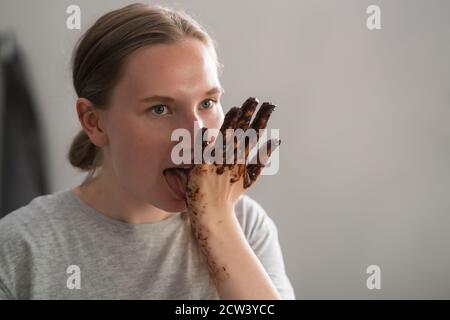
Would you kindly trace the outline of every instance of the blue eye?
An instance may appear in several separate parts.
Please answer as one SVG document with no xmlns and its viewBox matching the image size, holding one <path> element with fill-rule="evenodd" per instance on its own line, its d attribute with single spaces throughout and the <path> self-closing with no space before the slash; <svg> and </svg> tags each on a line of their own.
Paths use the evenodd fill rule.
<svg viewBox="0 0 450 320">
<path fill-rule="evenodd" d="M 209 109 L 213 107 L 216 102 L 215 100 L 211 99 L 207 99 L 201 102 L 201 107 L 204 109 Z"/>
<path fill-rule="evenodd" d="M 163 105 L 158 105 L 151 108 L 150 109 L 151 112 L 156 115 L 163 115 L 169 112 L 167 106 Z"/>
</svg>

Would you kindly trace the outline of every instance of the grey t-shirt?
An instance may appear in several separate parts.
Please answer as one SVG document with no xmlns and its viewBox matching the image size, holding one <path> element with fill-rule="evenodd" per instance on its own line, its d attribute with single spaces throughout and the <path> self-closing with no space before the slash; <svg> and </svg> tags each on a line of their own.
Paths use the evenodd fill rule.
<svg viewBox="0 0 450 320">
<path fill-rule="evenodd" d="M 219 299 L 216 289 L 210 279 L 204 258 L 193 236 L 185 213 L 178 213 L 158 223 L 134 225 L 109 218 L 84 202 L 68 189 L 38 197 L 0 220 L 0 299 Z M 250 245 L 264 266 L 283 299 L 295 299 L 294 292 L 286 273 L 275 224 L 260 205 L 244 194 L 238 201 L 235 208 L 236 215 Z"/>
</svg>

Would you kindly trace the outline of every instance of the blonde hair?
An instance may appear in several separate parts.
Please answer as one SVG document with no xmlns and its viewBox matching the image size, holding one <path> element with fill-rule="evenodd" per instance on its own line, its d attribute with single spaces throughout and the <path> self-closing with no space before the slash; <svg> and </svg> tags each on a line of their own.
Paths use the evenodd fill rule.
<svg viewBox="0 0 450 320">
<path fill-rule="evenodd" d="M 73 84 L 78 97 L 83 97 L 91 101 L 94 108 L 106 109 L 113 89 L 120 77 L 126 58 L 135 51 L 142 47 L 165 43 L 173 43 L 189 37 L 200 40 L 209 47 L 219 70 L 221 66 L 217 59 L 216 44 L 200 24 L 187 14 L 181 11 L 175 11 L 166 7 L 136 3 L 108 13 L 99 18 L 78 41 L 72 58 Z M 102 166 L 103 160 L 102 150 L 91 142 L 85 131 L 81 130 L 74 138 L 68 153 L 68 159 L 73 166 L 84 171 L 89 171 L 82 185 L 88 183 L 94 176 L 96 170 Z"/>
</svg>

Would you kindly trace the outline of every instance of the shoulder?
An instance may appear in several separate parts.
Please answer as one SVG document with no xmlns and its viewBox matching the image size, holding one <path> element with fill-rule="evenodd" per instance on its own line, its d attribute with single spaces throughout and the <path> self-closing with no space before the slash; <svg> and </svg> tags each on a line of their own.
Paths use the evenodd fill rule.
<svg viewBox="0 0 450 320">
<path fill-rule="evenodd" d="M 239 199 L 235 207 L 235 214 L 252 249 L 259 259 L 281 295 L 283 299 L 295 299 L 295 294 L 291 283 L 286 274 L 283 256 L 279 241 L 277 228 L 274 222 L 259 203 L 247 195 L 243 195 Z"/>
<path fill-rule="evenodd" d="M 68 190 L 57 191 L 57 192 L 36 197 L 27 204 L 11 212 L 0 220 L 0 299 L 19 299 L 29 297 L 30 289 L 38 278 L 38 275 L 49 271 L 40 267 L 51 265 L 51 259 L 55 258 L 56 249 L 61 247 L 67 230 L 71 227 L 70 220 L 76 210 L 75 203 L 72 199 Z"/>
<path fill-rule="evenodd" d="M 235 214 L 249 242 L 253 247 L 260 239 L 268 236 L 269 235 L 277 235 L 277 229 L 275 223 L 269 216 L 263 207 L 254 199 L 247 195 L 242 195 L 237 202 L 235 208 Z"/>
<path fill-rule="evenodd" d="M 58 191 L 52 194 L 42 195 L 34 198 L 28 204 L 13 211 L 8 214 L 0 220 L 0 253 L 3 255 L 11 251 L 18 254 L 24 246 L 28 247 L 38 245 L 40 240 L 49 237 L 51 231 L 55 225 L 66 219 L 64 207 L 67 205 L 66 197 L 68 191 Z"/>
<path fill-rule="evenodd" d="M 5 235 L 11 235 L 16 234 L 20 231 L 31 233 L 33 229 L 38 229 L 45 224 L 60 211 L 59 208 L 62 204 L 62 198 L 64 194 L 64 191 L 59 191 L 52 194 L 43 195 L 33 198 L 28 204 L 17 209 L 11 212 L 1 219 L 0 220 L 0 234 L 1 240 L 4 240 Z"/>
<path fill-rule="evenodd" d="M 4 297 L 10 298 L 14 296 L 12 293 L 17 283 L 29 277 L 30 267 L 33 263 L 34 259 L 39 259 L 40 254 L 44 252 L 44 246 L 50 242 L 54 241 L 57 236 L 58 226 L 64 224 L 61 222 L 68 218 L 64 214 L 64 208 L 71 203 L 67 203 L 67 191 L 59 191 L 52 194 L 42 195 L 34 198 L 27 204 L 11 212 L 0 220 L 0 299 Z"/>
</svg>

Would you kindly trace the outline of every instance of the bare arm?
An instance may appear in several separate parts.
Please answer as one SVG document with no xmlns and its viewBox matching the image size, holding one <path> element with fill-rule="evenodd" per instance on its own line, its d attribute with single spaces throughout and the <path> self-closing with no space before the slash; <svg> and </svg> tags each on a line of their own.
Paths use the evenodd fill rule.
<svg viewBox="0 0 450 320">
<path fill-rule="evenodd" d="M 265 269 L 251 248 L 234 213 L 227 209 L 223 209 L 229 211 L 219 214 L 228 218 L 217 221 L 210 221 L 200 225 L 201 235 L 199 238 L 199 244 L 207 259 L 208 266 L 221 299 L 229 300 L 234 299 L 262 300 L 273 299 L 281 299 L 280 295 L 277 291 Z"/>
<path fill-rule="evenodd" d="M 190 172 L 186 193 L 186 201 L 192 229 L 200 247 L 206 258 L 211 276 L 222 299 L 281 299 L 268 274 L 247 241 L 234 212 L 235 205 L 240 195 L 255 182 L 272 151 L 279 145 L 279 141 L 269 141 L 264 146 L 266 150 L 266 158 L 258 158 L 256 163 L 248 164 L 247 159 L 249 152 L 259 138 L 248 144 L 234 142 L 234 138 L 228 136 L 226 130 L 230 129 L 255 130 L 265 129 L 271 113 L 276 106 L 265 102 L 256 115 L 254 121 L 250 123 L 253 114 L 258 103 L 256 99 L 249 98 L 241 108 L 232 108 L 225 117 L 224 122 L 220 131 L 226 141 L 231 142 L 231 146 L 226 144 L 223 147 L 226 164 L 213 162 L 194 165 Z M 234 155 L 241 154 L 245 161 L 239 163 L 237 159 L 232 159 L 231 165 L 227 158 Z M 237 153 L 238 146 L 246 149 L 241 153 Z M 204 150 L 209 146 L 203 145 Z"/>
</svg>

